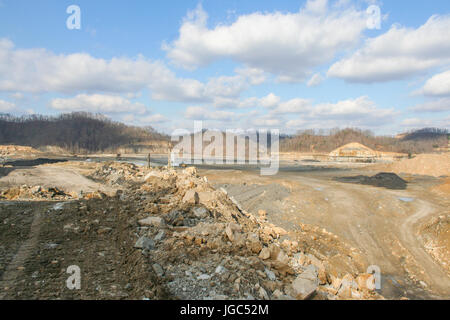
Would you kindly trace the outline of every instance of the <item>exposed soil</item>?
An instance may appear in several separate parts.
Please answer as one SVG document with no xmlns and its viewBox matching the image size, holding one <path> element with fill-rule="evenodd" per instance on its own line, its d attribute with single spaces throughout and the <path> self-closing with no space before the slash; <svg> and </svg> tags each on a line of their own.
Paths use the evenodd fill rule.
<svg viewBox="0 0 450 320">
<path fill-rule="evenodd" d="M 382 275 L 382 295 L 390 299 L 409 298 L 417 299 L 450 298 L 450 278 L 443 263 L 448 262 L 448 220 L 439 218 L 448 210 L 448 200 L 432 190 L 443 180 L 426 177 L 386 175 L 373 175 L 375 180 L 389 183 L 381 188 L 365 184 L 343 183 L 334 178 L 362 176 L 359 170 L 347 168 L 343 170 L 329 167 L 323 170 L 318 166 L 283 167 L 277 176 L 261 176 L 256 168 L 229 167 L 225 170 L 209 167 L 201 169 L 199 177 L 191 167 L 185 170 L 150 169 L 117 162 L 99 163 L 71 161 L 4 171 L 5 176 L 0 179 L 0 189 L 28 186 L 57 187 L 64 191 L 105 192 L 105 196 L 94 198 L 73 197 L 71 201 L 36 201 L 33 193 L 27 201 L 0 201 L 0 298 L 9 299 L 286 299 L 298 298 L 327 299 L 364 299 L 381 298 L 374 292 L 368 292 L 360 283 L 369 265 L 379 265 Z M 71 265 L 78 265 L 82 272 L 82 290 L 70 290 L 66 288 L 67 268 Z M 305 281 L 301 275 L 311 272 L 316 278 L 312 295 L 303 296 L 293 283 Z M 407 189 L 395 188 L 407 181 Z M 150 219 L 148 225 L 140 221 Z"/>
<path fill-rule="evenodd" d="M 250 212 L 255 212 L 266 207 L 268 220 L 289 230 L 296 229 L 302 223 L 319 226 L 331 232 L 361 251 L 369 264 L 380 266 L 383 276 L 382 295 L 393 299 L 405 296 L 414 299 L 450 298 L 450 279 L 440 262 L 434 261 L 417 234 L 421 225 L 447 211 L 448 204 L 443 197 L 433 194 L 429 190 L 440 184 L 440 180 L 420 176 L 392 177 L 394 182 L 400 181 L 389 188 L 381 188 L 370 186 L 336 181 L 336 176 L 353 178 L 357 170 L 306 171 L 284 168 L 278 175 L 271 177 L 260 177 L 257 172 L 245 171 L 200 170 L 201 174 L 206 175 L 210 181 L 226 188 L 231 196 L 236 198 L 242 207 Z M 396 190 L 402 185 L 408 180 L 407 190 Z M 449 247 L 440 249 L 448 259 Z"/>
<path fill-rule="evenodd" d="M 383 165 L 379 165 L 372 168 L 377 170 L 389 172 L 393 172 L 398 174 L 403 173 L 407 174 L 424 175 L 432 176 L 437 177 L 446 176 L 450 176 L 450 153 L 443 154 L 421 154 L 412 159 L 407 159 L 389 164 Z"/>
<path fill-rule="evenodd" d="M 0 238 L 2 246 L 0 253 L 0 298 L 7 299 L 251 299 L 376 299 L 383 298 L 370 288 L 367 280 L 373 276 L 365 273 L 367 265 L 358 251 L 342 242 L 333 234 L 305 224 L 299 224 L 299 229 L 288 232 L 267 221 L 263 210 L 255 216 L 239 208 L 225 191 L 212 188 L 206 180 L 196 174 L 195 168 L 188 168 L 182 171 L 139 168 L 133 165 L 116 163 L 96 164 L 89 171 L 81 164 L 70 163 L 35 167 L 32 175 L 41 174 L 47 170 L 56 170 L 61 177 L 73 174 L 74 167 L 79 166 L 86 175 L 94 178 L 108 188 L 115 188 L 115 194 L 106 198 L 92 199 L 76 199 L 69 201 L 0 201 Z M 67 267 L 77 265 L 81 271 L 81 289 L 72 291 L 66 287 Z"/>
</svg>

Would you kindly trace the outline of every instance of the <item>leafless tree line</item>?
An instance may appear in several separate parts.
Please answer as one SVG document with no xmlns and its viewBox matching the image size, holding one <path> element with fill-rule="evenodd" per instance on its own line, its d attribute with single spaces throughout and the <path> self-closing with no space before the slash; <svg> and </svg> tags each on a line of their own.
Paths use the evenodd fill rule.
<svg viewBox="0 0 450 320">
<path fill-rule="evenodd" d="M 100 114 L 94 114 L 83 112 L 77 112 L 55 116 L 34 115 L 18 117 L 7 114 L 0 115 L 0 144 L 14 144 L 35 147 L 48 146 L 57 146 L 74 153 L 80 153 L 101 152 L 107 150 L 113 150 L 120 146 L 133 145 L 145 142 L 157 140 L 167 140 L 168 137 L 157 132 L 151 127 L 142 127 L 128 126 L 122 123 L 112 121 L 106 117 Z"/>
<path fill-rule="evenodd" d="M 419 130 L 411 131 L 397 137 L 391 136 L 376 136 L 370 131 L 351 128 L 345 129 L 333 129 L 328 132 L 321 130 L 307 130 L 298 132 L 296 135 L 286 137 L 281 141 L 280 146 L 281 151 L 288 152 L 296 151 L 301 152 L 330 152 L 335 149 L 348 143 L 356 142 L 378 151 L 408 153 L 421 153 L 432 152 L 440 148 L 444 148 L 448 146 L 449 133 L 448 130 L 435 128 L 427 128 Z"/>
</svg>

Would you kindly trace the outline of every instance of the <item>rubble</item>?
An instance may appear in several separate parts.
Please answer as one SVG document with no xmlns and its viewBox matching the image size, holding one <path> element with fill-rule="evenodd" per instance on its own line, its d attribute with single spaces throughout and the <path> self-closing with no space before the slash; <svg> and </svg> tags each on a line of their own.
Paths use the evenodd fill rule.
<svg viewBox="0 0 450 320">
<path fill-rule="evenodd" d="M 0 200 L 29 201 L 65 201 L 79 199 L 106 199 L 107 195 L 101 191 L 89 192 L 74 192 L 62 190 L 57 187 L 50 187 L 46 188 L 42 186 L 33 186 L 23 185 L 21 186 L 13 187 L 0 190 Z"/>
<path fill-rule="evenodd" d="M 314 299 L 318 293 L 326 292 L 326 296 L 331 299 L 377 299 L 381 298 L 374 290 L 370 291 L 365 284 L 360 288 L 356 282 L 352 283 L 351 289 L 360 295 L 349 293 L 339 274 L 329 275 L 326 263 L 311 253 L 303 254 L 299 241 L 280 238 L 288 235 L 287 231 L 266 221 L 265 213 L 261 211 L 257 217 L 240 209 L 222 190 L 216 190 L 204 179 L 198 176 L 195 168 L 189 167 L 183 170 L 164 169 L 158 168 L 140 174 L 140 183 L 132 193 L 123 192 L 123 200 L 142 199 L 141 204 L 144 209 L 137 220 L 136 229 L 139 239 L 151 240 L 152 252 L 148 257 L 150 266 L 159 278 L 166 284 L 166 288 L 173 297 L 185 299 Z M 108 176 L 102 175 L 105 181 L 112 181 Z M 333 282 L 340 285 L 333 291 Z M 139 240 L 135 247 L 141 247 Z M 110 171 L 115 177 L 116 171 Z M 137 181 L 134 177 L 129 180 Z M 113 181 L 119 181 L 114 177 Z"/>
<path fill-rule="evenodd" d="M 78 197 L 78 195 L 65 192 L 56 187 L 45 188 L 40 186 L 32 186 L 25 185 L 17 187 L 13 187 L 5 189 L 0 192 L 0 199 L 9 200 L 69 200 Z"/>
<path fill-rule="evenodd" d="M 297 276 L 297 278 L 293 281 L 292 286 L 293 293 L 295 298 L 300 300 L 304 300 L 308 298 L 315 293 L 317 289 L 319 284 L 317 270 L 313 265 L 309 265 L 304 272 Z"/>
<path fill-rule="evenodd" d="M 76 211 L 83 219 L 65 224 L 63 229 L 66 234 L 83 234 L 92 229 L 98 237 L 110 237 L 121 239 L 116 244 L 121 251 L 120 257 L 124 260 L 121 268 L 128 279 L 127 290 L 142 294 L 142 298 L 199 299 L 276 299 L 280 300 L 305 299 L 382 299 L 380 295 L 367 286 L 366 276 L 360 274 L 358 266 L 351 265 L 352 274 L 338 272 L 334 266 L 338 262 L 346 261 L 338 251 L 330 253 L 329 257 L 314 251 L 310 244 L 322 237 L 334 238 L 318 229 L 301 224 L 299 232 L 288 232 L 282 228 L 267 222 L 265 212 L 260 211 L 258 215 L 253 215 L 238 207 L 226 193 L 215 189 L 191 167 L 181 170 L 162 168 L 146 168 L 124 163 L 98 164 L 91 177 L 111 185 L 116 185 L 118 190 L 114 197 L 103 195 L 69 195 L 60 190 L 44 190 L 36 186 L 25 188 L 27 194 L 44 194 L 59 199 L 77 199 Z M 25 192 L 9 190 L 1 196 L 17 197 Z M 105 222 L 116 216 L 122 221 L 113 227 Z M 136 270 L 146 270 L 146 280 L 141 279 Z M 108 215 L 111 210 L 117 210 L 115 215 Z M 131 244 L 127 247 L 122 244 L 127 241 Z M 96 220 L 89 220 L 91 216 L 96 216 Z"/>
</svg>

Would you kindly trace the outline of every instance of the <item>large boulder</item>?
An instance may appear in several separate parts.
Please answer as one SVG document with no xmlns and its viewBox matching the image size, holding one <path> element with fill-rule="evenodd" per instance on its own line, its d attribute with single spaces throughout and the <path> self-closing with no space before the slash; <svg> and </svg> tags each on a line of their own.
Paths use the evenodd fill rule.
<svg viewBox="0 0 450 320">
<path fill-rule="evenodd" d="M 155 248 L 155 242 L 152 240 L 144 236 L 141 236 L 136 242 L 134 246 L 136 248 L 140 249 L 144 249 L 151 250 Z"/>
<path fill-rule="evenodd" d="M 242 228 L 239 224 L 233 223 L 229 223 L 225 229 L 225 232 L 229 240 L 235 244 L 239 246 L 244 245 L 245 243 L 245 236 L 242 232 Z"/>
<path fill-rule="evenodd" d="M 198 193 L 194 190 L 191 189 L 186 192 L 182 200 L 185 203 L 198 204 L 199 202 L 199 197 Z"/>
<path fill-rule="evenodd" d="M 318 287 L 319 283 L 317 276 L 317 272 L 315 267 L 309 266 L 304 272 L 297 276 L 297 278 L 293 281 L 292 286 L 293 293 L 295 294 L 296 299 L 301 300 L 308 299 L 314 294 Z"/>
<path fill-rule="evenodd" d="M 138 223 L 142 226 L 151 226 L 160 227 L 164 226 L 165 222 L 164 221 L 161 217 L 147 217 L 147 218 L 139 220 Z"/>
</svg>

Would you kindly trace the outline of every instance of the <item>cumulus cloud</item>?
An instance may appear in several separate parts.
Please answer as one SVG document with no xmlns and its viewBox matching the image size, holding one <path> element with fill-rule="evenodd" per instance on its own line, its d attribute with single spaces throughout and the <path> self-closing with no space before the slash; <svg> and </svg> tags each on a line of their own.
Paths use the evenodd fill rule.
<svg viewBox="0 0 450 320">
<path fill-rule="evenodd" d="M 425 24 L 416 29 L 409 28 L 393 25 L 389 31 L 377 37 L 367 40 L 364 46 L 348 58 L 342 59 L 331 66 L 328 72 L 328 76 L 341 78 L 350 82 L 361 82 L 365 83 L 380 82 L 403 79 L 409 76 L 427 71 L 433 67 L 444 65 L 450 62 L 450 20 L 450 16 L 432 16 Z"/>
<path fill-rule="evenodd" d="M 309 99 L 297 98 L 284 101 L 274 94 L 261 98 L 254 97 L 235 102 L 240 107 L 261 106 L 260 100 L 271 100 L 272 102 L 267 109 L 262 108 L 243 114 L 225 113 L 216 113 L 205 108 L 199 107 L 194 107 L 188 108 L 187 117 L 191 119 L 207 120 L 210 119 L 232 119 L 246 123 L 251 126 L 284 128 L 288 129 L 317 128 L 347 127 L 349 126 L 371 128 L 381 127 L 395 122 L 400 113 L 391 108 L 380 108 L 367 95 L 352 99 L 341 100 L 336 102 L 316 103 Z"/>
<path fill-rule="evenodd" d="M 411 108 L 413 111 L 420 112 L 441 112 L 450 111 L 450 98 L 441 98 L 441 99 L 430 101 L 424 102 L 426 103 L 419 104 Z"/>
<path fill-rule="evenodd" d="M 257 68 L 239 68 L 235 70 L 236 73 L 249 80 L 250 84 L 253 85 L 258 85 L 263 83 L 266 81 L 267 77 L 266 73 L 262 70 Z"/>
<path fill-rule="evenodd" d="M 264 116 L 260 117 L 256 117 L 251 119 L 251 123 L 253 126 L 265 128 L 269 127 L 273 128 L 277 128 L 282 127 L 283 123 L 282 119 L 275 118 L 268 116 Z"/>
<path fill-rule="evenodd" d="M 6 101 L 0 99 L 0 112 L 8 112 L 12 111 L 16 109 L 16 105 L 13 103 Z"/>
<path fill-rule="evenodd" d="M 395 110 L 378 108 L 375 103 L 366 96 L 362 96 L 355 99 L 342 100 L 335 103 L 322 103 L 314 104 L 309 100 L 297 98 L 279 103 L 281 104 L 269 114 L 274 118 L 282 119 L 289 114 L 289 118 L 286 122 L 286 127 L 290 128 L 309 127 L 318 127 L 351 126 L 355 126 L 374 127 L 384 125 L 387 121 L 392 122 L 398 114 Z"/>
<path fill-rule="evenodd" d="M 214 106 L 218 108 L 250 108 L 259 107 L 272 108 L 277 106 L 280 101 L 280 97 L 272 93 L 271 93 L 266 96 L 261 98 L 253 97 L 247 98 L 242 100 L 235 98 L 216 98 L 214 101 Z"/>
<path fill-rule="evenodd" d="M 423 119 L 424 118 L 407 118 L 403 120 L 400 123 L 402 127 L 413 128 L 422 128 L 428 126 L 432 126 L 432 121 Z"/>
<path fill-rule="evenodd" d="M 9 40 L 3 38 L 0 42 L 0 91 L 33 92 L 31 93 L 54 92 L 72 93 L 81 91 L 124 92 L 132 92 L 141 90 L 153 79 L 168 72 L 161 63 L 147 61 L 142 56 L 136 59 L 114 58 L 110 60 L 98 59 L 84 53 L 78 53 L 66 55 L 57 55 L 44 49 L 15 49 L 13 43 Z"/>
<path fill-rule="evenodd" d="M 366 96 L 362 96 L 355 99 L 351 99 L 340 101 L 336 103 L 324 103 L 314 106 L 310 111 L 309 116 L 319 118 L 343 119 L 347 120 L 362 119 L 373 119 L 373 121 L 381 119 L 388 119 L 397 114 L 393 109 L 383 109 L 377 108 L 376 104 Z"/>
<path fill-rule="evenodd" d="M 253 70 L 246 75 L 224 76 L 210 79 L 206 84 L 194 79 L 179 78 L 160 61 L 151 61 L 141 56 L 134 59 L 126 58 L 113 58 L 109 60 L 95 58 L 85 53 L 77 53 L 65 55 L 58 55 L 44 49 L 16 49 L 11 41 L 6 39 L 0 39 L 0 91 L 9 92 L 20 92 L 43 93 L 52 92 L 68 94 L 81 93 L 106 93 L 134 95 L 144 89 L 149 88 L 153 99 L 158 100 L 189 102 L 212 102 L 215 96 L 224 97 L 236 97 L 248 87 L 249 81 L 256 81 L 257 72 Z"/>
<path fill-rule="evenodd" d="M 198 106 L 192 106 L 187 108 L 185 112 L 185 116 L 187 119 L 198 120 L 214 120 L 227 121 L 231 121 L 236 118 L 236 114 L 233 112 L 216 110 L 212 110 L 212 111 L 207 108 Z"/>
<path fill-rule="evenodd" d="M 80 94 L 72 98 L 58 98 L 50 100 L 50 107 L 57 110 L 66 112 L 81 111 L 112 113 L 117 113 L 134 112 L 140 114 L 146 113 L 147 109 L 142 103 L 134 103 L 120 96 L 97 94 L 90 95 L 84 94 Z"/>
<path fill-rule="evenodd" d="M 297 113 L 303 113 L 308 111 L 311 107 L 311 101 L 306 99 L 296 98 L 283 102 L 280 103 L 277 108 L 272 111 L 272 114 L 278 114 Z"/>
<path fill-rule="evenodd" d="M 323 80 L 323 78 L 318 72 L 311 77 L 307 83 L 307 86 L 310 87 L 315 87 L 319 85 Z"/>
<path fill-rule="evenodd" d="M 332 60 L 338 51 L 356 45 L 366 25 L 365 14 L 352 8 L 338 8 L 328 9 L 326 0 L 308 1 L 306 7 L 295 13 L 283 13 L 279 12 L 267 13 L 257 12 L 240 16 L 232 24 L 220 24 L 212 28 L 208 28 L 207 23 L 208 15 L 199 4 L 196 10 L 188 13 L 179 30 L 179 37 L 170 44 L 163 45 L 168 57 L 175 63 L 188 69 L 204 66 L 218 59 L 230 58 L 243 63 L 250 68 L 254 68 L 280 76 L 280 81 L 295 81 L 302 80 L 309 74 L 312 68 Z"/>
<path fill-rule="evenodd" d="M 425 84 L 421 92 L 425 95 L 430 96 L 450 96 L 450 70 L 449 70 L 442 73 L 436 75 L 429 79 Z"/>
<path fill-rule="evenodd" d="M 169 121 L 166 117 L 160 114 L 152 114 L 154 115 L 147 116 L 139 119 L 139 122 L 143 124 L 155 124 L 164 123 Z"/>
</svg>

